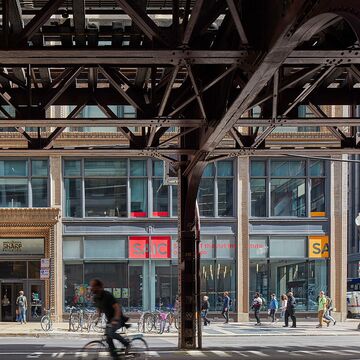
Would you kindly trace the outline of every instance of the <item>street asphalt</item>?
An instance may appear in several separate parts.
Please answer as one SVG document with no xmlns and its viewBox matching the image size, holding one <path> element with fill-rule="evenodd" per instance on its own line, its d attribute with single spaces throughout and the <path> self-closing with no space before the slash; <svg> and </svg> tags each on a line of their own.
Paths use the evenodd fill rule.
<svg viewBox="0 0 360 360">
<path fill-rule="evenodd" d="M 272 360 L 281 359 L 337 359 L 360 360 L 360 333 L 356 333 L 352 335 L 340 336 L 329 336 L 325 335 L 311 336 L 301 335 L 295 336 L 287 335 L 281 336 L 273 335 L 261 337 L 257 336 L 232 336 L 216 338 L 212 337 L 203 337 L 203 351 L 177 351 L 177 339 L 173 337 L 164 337 L 160 336 L 150 337 L 145 337 L 150 347 L 149 358 L 170 359 L 198 358 L 221 359 L 225 358 L 234 359 L 262 359 L 267 358 Z M 79 351 L 88 339 L 64 336 L 59 335 L 58 337 L 43 338 L 25 337 L 6 337 L 0 338 L 0 360 L 41 359 L 62 359 L 66 360 L 76 359 Z"/>
</svg>

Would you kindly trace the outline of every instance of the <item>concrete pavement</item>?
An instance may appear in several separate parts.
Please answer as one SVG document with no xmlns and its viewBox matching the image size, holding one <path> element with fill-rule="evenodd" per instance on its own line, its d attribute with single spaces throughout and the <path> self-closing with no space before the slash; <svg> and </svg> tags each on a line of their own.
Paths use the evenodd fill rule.
<svg viewBox="0 0 360 360">
<path fill-rule="evenodd" d="M 299 321 L 296 328 L 283 328 L 283 323 L 279 322 L 275 323 L 265 322 L 260 326 L 255 326 L 253 322 L 243 323 L 233 323 L 225 324 L 218 322 L 212 322 L 210 326 L 204 327 L 202 329 L 204 337 L 227 337 L 250 336 L 289 336 L 320 336 L 324 335 L 329 336 L 337 336 L 360 335 L 358 328 L 359 320 L 349 320 L 345 322 L 338 322 L 335 326 L 325 327 L 320 329 L 316 329 L 317 321 Z M 94 332 L 81 331 L 73 332 L 68 331 L 68 323 L 55 323 L 53 327 L 53 331 L 45 332 L 41 329 L 40 323 L 29 323 L 21 325 L 13 322 L 14 323 L 0 323 L 0 337 L 19 336 L 46 337 L 67 336 L 85 338 L 98 338 L 101 334 Z M 176 329 L 172 328 L 169 333 L 162 334 L 161 337 L 177 337 L 177 333 Z M 137 333 L 137 324 L 134 324 L 128 331 L 129 335 Z M 160 335 L 154 331 L 150 333 L 146 333 L 146 337 L 156 337 Z"/>
</svg>

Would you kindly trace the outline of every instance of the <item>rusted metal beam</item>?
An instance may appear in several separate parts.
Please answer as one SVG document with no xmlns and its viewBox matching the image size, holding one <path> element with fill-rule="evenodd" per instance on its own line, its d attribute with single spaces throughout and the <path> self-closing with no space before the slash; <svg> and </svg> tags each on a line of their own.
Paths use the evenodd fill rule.
<svg viewBox="0 0 360 360">
<path fill-rule="evenodd" d="M 195 27 L 201 12 L 201 10 L 203 6 L 204 0 L 197 0 L 195 2 L 192 10 L 190 19 L 186 26 L 184 33 L 183 40 L 182 42 L 185 46 L 189 44 L 191 40 L 194 30 Z"/>
<path fill-rule="evenodd" d="M 186 64 L 186 66 L 193 88 L 194 91 L 200 108 L 200 110 L 204 119 L 207 119 L 207 116 L 202 97 L 197 84 L 191 66 L 192 65 Z"/>
<path fill-rule="evenodd" d="M 167 41 L 160 35 L 159 27 L 155 23 L 140 6 L 137 5 L 135 1 L 121 0 L 115 0 L 116 2 L 130 17 L 149 39 L 154 39 L 165 45 L 168 45 Z"/>
<path fill-rule="evenodd" d="M 27 42 L 38 30 L 54 13 L 59 7 L 64 0 L 49 0 L 46 4 L 30 21 L 24 28 L 21 32 L 17 38 L 17 44 L 21 45 Z"/>
<path fill-rule="evenodd" d="M 86 23 L 85 16 L 85 0 L 72 0 L 73 17 L 75 33 L 75 41 L 77 46 L 82 47 L 86 45 L 86 40 L 85 27 Z"/>
<path fill-rule="evenodd" d="M 248 45 L 248 40 L 241 20 L 240 17 L 237 7 L 234 1 L 235 0 L 226 0 L 229 9 L 236 27 L 239 34 L 239 36 L 243 45 Z"/>
<path fill-rule="evenodd" d="M 192 64 L 202 64 L 206 65 L 217 64 L 239 64 L 241 60 L 248 57 L 248 51 L 242 50 L 231 50 L 227 51 L 213 50 L 125 50 L 103 49 L 76 49 L 72 50 L 66 49 L 55 49 L 48 48 L 44 49 L 5 50 L 0 50 L 0 63 L 9 66 L 17 65 L 18 66 L 29 64 L 43 66 L 50 66 L 54 67 L 59 66 L 80 65 L 84 66 L 89 65 L 108 65 L 119 66 L 134 65 L 139 66 L 143 65 L 147 66 L 154 65 L 172 65 L 177 64 L 181 61 L 188 61 Z"/>
</svg>

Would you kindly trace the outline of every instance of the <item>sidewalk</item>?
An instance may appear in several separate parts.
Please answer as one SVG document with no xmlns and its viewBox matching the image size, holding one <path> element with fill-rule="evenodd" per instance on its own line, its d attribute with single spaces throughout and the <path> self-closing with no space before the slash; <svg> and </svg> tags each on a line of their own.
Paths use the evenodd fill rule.
<svg viewBox="0 0 360 360">
<path fill-rule="evenodd" d="M 211 322 L 211 326 L 203 327 L 203 336 L 208 337 L 261 336 L 355 336 L 360 336 L 360 330 L 358 330 L 359 320 L 347 320 L 346 322 L 338 323 L 335 326 L 325 327 L 321 329 L 316 329 L 317 321 L 299 321 L 297 328 L 283 328 L 283 322 L 273 324 L 269 322 L 265 322 L 260 326 L 255 326 L 254 323 L 231 323 L 227 324 Z M 0 323 L 0 337 L 24 336 L 37 337 L 51 337 L 55 336 L 68 337 L 99 338 L 101 334 L 93 332 L 88 333 L 88 331 L 68 332 L 68 323 L 54 323 L 54 331 L 44 332 L 41 328 L 40 323 L 29 323 L 22 325 L 15 323 Z M 160 335 L 155 332 L 147 333 L 144 336 L 155 337 L 161 336 L 164 337 L 177 337 L 177 331 L 173 329 L 168 333 Z M 133 324 L 132 328 L 128 331 L 129 335 L 137 333 L 137 324 Z"/>
</svg>

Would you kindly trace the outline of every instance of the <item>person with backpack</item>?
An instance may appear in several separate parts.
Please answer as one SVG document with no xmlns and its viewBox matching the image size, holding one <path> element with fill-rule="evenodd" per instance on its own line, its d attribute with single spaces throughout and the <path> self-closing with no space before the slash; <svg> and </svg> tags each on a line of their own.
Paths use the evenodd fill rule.
<svg viewBox="0 0 360 360">
<path fill-rule="evenodd" d="M 222 315 L 225 319 L 225 323 L 226 325 L 229 321 L 229 314 L 230 308 L 232 304 L 232 301 L 230 297 L 228 292 L 224 292 L 223 297 L 223 306 Z"/>
<path fill-rule="evenodd" d="M 325 296 L 324 291 L 320 291 L 318 301 L 318 316 L 319 324 L 315 327 L 320 328 L 322 328 L 323 324 L 323 322 L 327 323 L 328 326 L 330 322 L 330 320 L 328 320 L 324 319 L 324 315 L 326 310 L 326 305 L 327 301 Z"/>
<path fill-rule="evenodd" d="M 16 301 L 16 304 L 18 308 L 18 311 L 20 324 L 26 324 L 26 311 L 28 306 L 26 297 L 24 296 L 24 292 L 22 291 L 20 291 Z"/>
<path fill-rule="evenodd" d="M 263 301 L 261 297 L 259 292 L 256 292 L 254 297 L 252 305 L 252 309 L 254 310 L 254 315 L 257 321 L 255 325 L 261 325 L 260 317 L 259 316 L 260 310 L 263 304 Z"/>
<path fill-rule="evenodd" d="M 269 315 L 271 318 L 273 324 L 276 320 L 276 312 L 278 308 L 278 299 L 277 301 L 275 293 L 272 293 L 271 296 L 271 300 L 270 302 L 268 312 L 269 310 Z"/>
<path fill-rule="evenodd" d="M 201 317 L 202 317 L 204 322 L 204 326 L 210 325 L 211 322 L 207 317 L 208 312 L 210 308 L 210 304 L 208 300 L 209 299 L 208 296 L 204 296 L 203 299 L 203 301 L 201 305 Z"/>
<path fill-rule="evenodd" d="M 287 295 L 287 302 L 285 314 L 285 323 L 284 327 L 288 327 L 289 323 L 289 317 L 291 317 L 292 323 L 292 328 L 296 328 L 296 317 L 295 315 L 296 301 L 295 297 L 294 297 L 292 292 L 290 290 Z"/>
<path fill-rule="evenodd" d="M 324 317 L 327 321 L 328 320 L 327 326 L 329 326 L 331 321 L 335 327 L 336 323 L 336 320 L 331 316 L 331 312 L 333 308 L 332 301 L 333 300 L 329 297 L 326 297 L 326 309 L 324 315 Z"/>
</svg>

